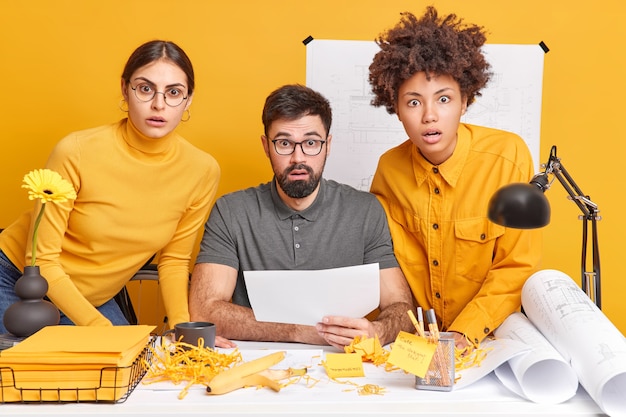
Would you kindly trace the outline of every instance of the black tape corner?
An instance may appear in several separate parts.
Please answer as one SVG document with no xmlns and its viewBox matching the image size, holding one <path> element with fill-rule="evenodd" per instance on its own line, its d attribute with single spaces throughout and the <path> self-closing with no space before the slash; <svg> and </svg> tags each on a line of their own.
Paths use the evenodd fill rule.
<svg viewBox="0 0 626 417">
<path fill-rule="evenodd" d="M 548 53 L 550 49 L 548 47 L 542 40 L 539 44 L 539 45 L 542 49 L 545 52 L 543 53 Z"/>
<path fill-rule="evenodd" d="M 307 38 L 302 41 L 302 42 L 305 46 L 309 44 L 310 42 L 314 40 L 314 39 L 310 34 Z"/>
</svg>

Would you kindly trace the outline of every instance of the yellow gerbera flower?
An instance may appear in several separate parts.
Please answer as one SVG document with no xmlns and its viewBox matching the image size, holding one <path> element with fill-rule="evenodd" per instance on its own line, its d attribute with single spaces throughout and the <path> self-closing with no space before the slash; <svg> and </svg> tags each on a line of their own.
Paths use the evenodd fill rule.
<svg viewBox="0 0 626 417">
<path fill-rule="evenodd" d="M 27 188 L 30 200 L 40 199 L 44 204 L 48 202 L 59 203 L 65 202 L 76 198 L 76 194 L 73 186 L 58 173 L 49 169 L 38 169 L 32 171 L 24 176 L 22 188 Z"/>
<path fill-rule="evenodd" d="M 71 183 L 66 180 L 58 173 L 49 169 L 38 169 L 32 171 L 24 176 L 22 188 L 27 188 L 30 200 L 40 199 L 42 204 L 36 219 L 33 232 L 31 266 L 35 266 L 36 258 L 37 234 L 39 225 L 43 216 L 47 201 L 57 204 L 76 199 L 76 193 Z"/>
</svg>

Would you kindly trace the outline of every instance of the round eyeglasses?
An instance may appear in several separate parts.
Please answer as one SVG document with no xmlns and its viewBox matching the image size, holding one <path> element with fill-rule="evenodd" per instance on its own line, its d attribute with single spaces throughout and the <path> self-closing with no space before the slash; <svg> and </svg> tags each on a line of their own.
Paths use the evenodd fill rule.
<svg viewBox="0 0 626 417">
<path fill-rule="evenodd" d="M 282 155 L 291 155 L 295 151 L 296 145 L 300 146 L 302 151 L 305 155 L 312 156 L 316 156 L 320 153 L 326 140 L 320 140 L 308 139 L 304 141 L 299 142 L 295 142 L 287 139 L 275 139 L 270 141 L 274 144 L 275 150 L 277 154 Z"/>
<path fill-rule="evenodd" d="M 142 102 L 147 102 L 153 100 L 156 94 L 162 94 L 167 105 L 171 107 L 178 107 L 182 102 L 188 98 L 185 94 L 184 90 L 178 87 L 171 87 L 162 93 L 155 90 L 152 85 L 145 83 L 141 83 L 134 87 L 130 85 L 137 99 Z"/>
</svg>

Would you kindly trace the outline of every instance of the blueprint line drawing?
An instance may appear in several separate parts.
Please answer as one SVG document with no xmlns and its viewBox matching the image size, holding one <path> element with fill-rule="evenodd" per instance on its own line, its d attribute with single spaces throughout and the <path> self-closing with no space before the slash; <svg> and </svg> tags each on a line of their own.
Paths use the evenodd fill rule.
<svg viewBox="0 0 626 417">
<path fill-rule="evenodd" d="M 380 47 L 373 41 L 335 40 L 316 39 L 306 45 L 306 85 L 323 94 L 330 102 L 333 110 L 332 141 L 331 154 L 325 167 L 325 177 L 347 184 L 361 190 L 368 191 L 380 155 L 389 149 L 405 141 L 407 137 L 396 115 L 389 115 L 383 107 L 376 108 L 370 104 L 373 97 L 368 80 L 369 66 Z M 536 169 L 540 168 L 539 153 L 541 108 L 544 50 L 538 45 L 525 45 L 485 44 L 482 50 L 491 66 L 492 78 L 463 117 L 462 122 L 496 128 L 513 132 L 521 136 L 530 149 Z"/>
</svg>

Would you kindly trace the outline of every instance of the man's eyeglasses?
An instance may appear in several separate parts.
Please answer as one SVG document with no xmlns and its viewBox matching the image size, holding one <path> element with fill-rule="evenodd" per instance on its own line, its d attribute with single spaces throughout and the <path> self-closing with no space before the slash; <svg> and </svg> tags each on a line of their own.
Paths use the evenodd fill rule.
<svg viewBox="0 0 626 417">
<path fill-rule="evenodd" d="M 134 87 L 130 85 L 137 99 L 142 102 L 147 102 L 153 100 L 156 94 L 163 94 L 165 102 L 169 107 L 178 107 L 182 102 L 188 98 L 183 90 L 177 87 L 170 88 L 164 92 L 157 92 L 150 84 L 142 83 Z"/>
<path fill-rule="evenodd" d="M 274 146 L 277 154 L 282 155 L 291 155 L 295 151 L 296 145 L 300 145 L 302 152 L 306 155 L 311 156 L 315 156 L 319 154 L 322 150 L 323 146 L 326 141 L 322 140 L 308 139 L 300 142 L 296 142 L 286 139 L 275 139 L 270 141 L 274 144 Z"/>
</svg>

